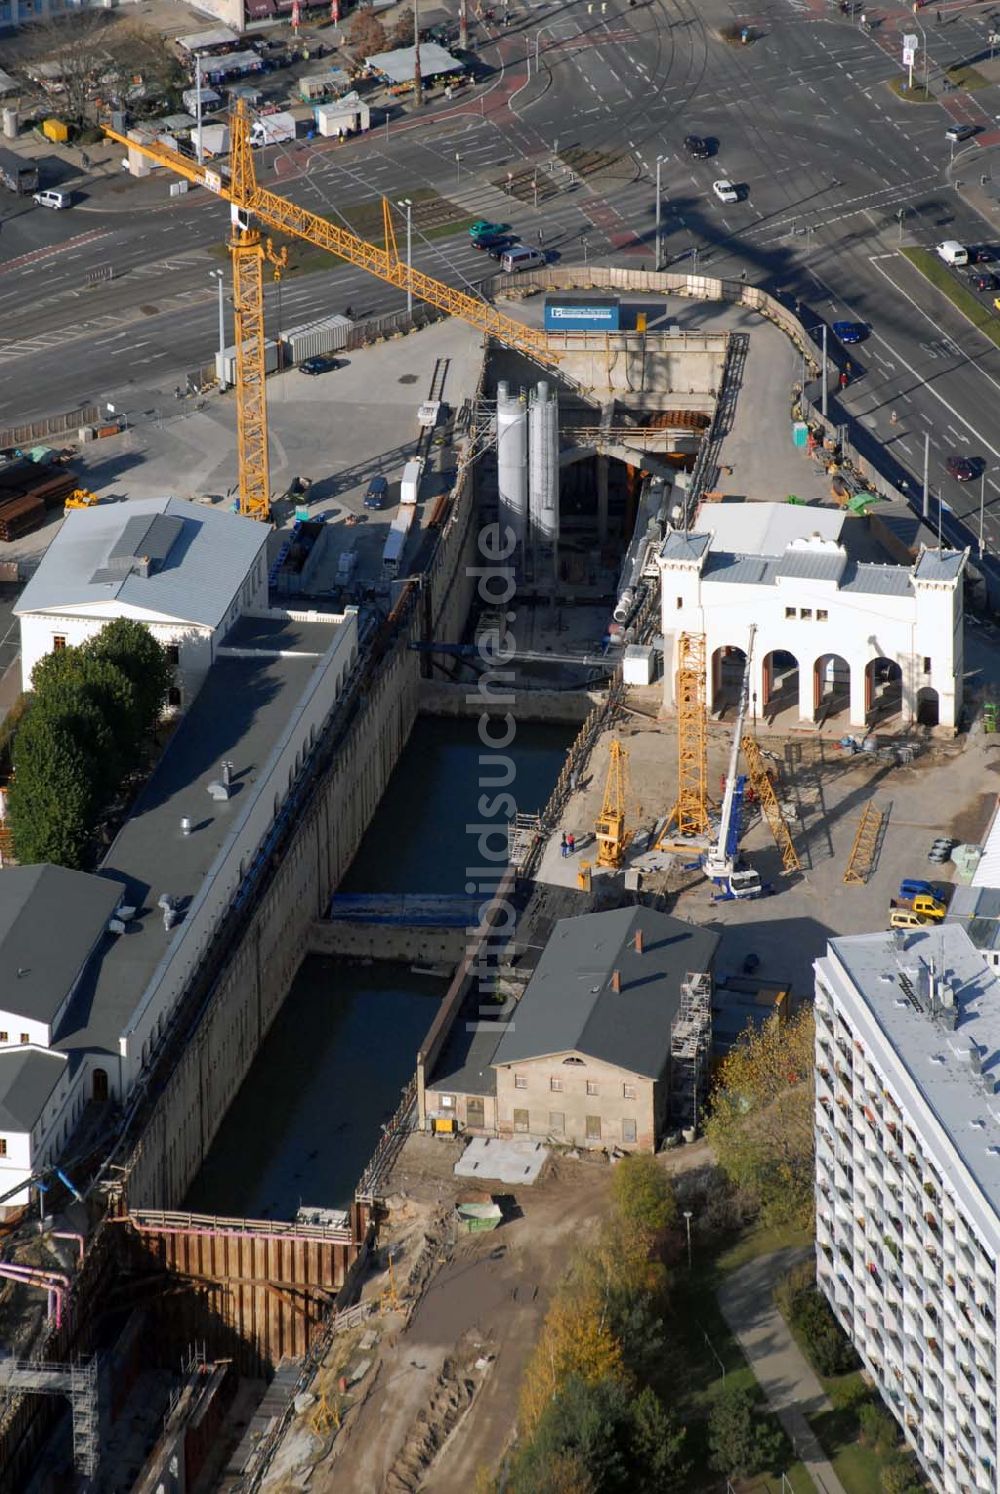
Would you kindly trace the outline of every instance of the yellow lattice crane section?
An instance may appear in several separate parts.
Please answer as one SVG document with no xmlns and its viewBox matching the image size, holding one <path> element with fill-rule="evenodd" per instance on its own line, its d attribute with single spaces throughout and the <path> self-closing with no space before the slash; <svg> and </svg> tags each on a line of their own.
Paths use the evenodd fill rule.
<svg viewBox="0 0 1000 1494">
<path fill-rule="evenodd" d="M 747 765 L 750 782 L 782 858 L 783 869 L 785 873 L 801 870 L 801 864 L 793 842 L 790 830 L 782 812 L 769 775 L 764 764 L 763 757 L 755 738 L 748 734 L 743 737 L 741 745 Z"/>
<path fill-rule="evenodd" d="M 707 782 L 707 734 L 705 689 L 706 643 L 704 635 L 683 633 L 679 636 L 676 684 L 678 758 L 678 798 L 665 822 L 657 842 L 657 849 L 669 848 L 671 844 L 707 835 L 711 831 Z"/>
<path fill-rule="evenodd" d="M 597 845 L 596 866 L 615 869 L 620 867 L 631 836 L 626 830 L 627 770 L 628 754 L 617 737 L 610 742 L 608 771 L 601 811 L 595 823 L 595 838 Z"/>
</svg>

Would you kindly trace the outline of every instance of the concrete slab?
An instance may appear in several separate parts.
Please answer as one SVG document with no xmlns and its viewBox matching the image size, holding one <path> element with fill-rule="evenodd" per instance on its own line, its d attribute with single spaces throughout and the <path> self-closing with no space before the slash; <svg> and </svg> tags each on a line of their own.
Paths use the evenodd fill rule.
<svg viewBox="0 0 1000 1494">
<path fill-rule="evenodd" d="M 536 1181 L 549 1154 L 548 1149 L 540 1144 L 523 1141 L 486 1138 L 474 1138 L 453 1168 L 456 1176 L 483 1178 L 512 1185 L 530 1185 Z"/>
</svg>

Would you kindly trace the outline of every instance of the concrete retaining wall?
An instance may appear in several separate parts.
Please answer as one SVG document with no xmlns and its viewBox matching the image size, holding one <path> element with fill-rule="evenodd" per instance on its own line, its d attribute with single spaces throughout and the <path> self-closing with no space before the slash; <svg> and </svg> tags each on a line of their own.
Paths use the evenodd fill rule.
<svg viewBox="0 0 1000 1494">
<path fill-rule="evenodd" d="M 582 722 L 596 703 L 603 697 L 601 692 L 532 690 L 518 688 L 512 703 L 503 707 L 519 722 L 556 722 L 576 724 Z M 483 708 L 482 698 L 476 691 L 474 683 L 455 684 L 436 679 L 421 681 L 419 704 L 421 714 L 445 717 L 478 717 Z"/>
</svg>

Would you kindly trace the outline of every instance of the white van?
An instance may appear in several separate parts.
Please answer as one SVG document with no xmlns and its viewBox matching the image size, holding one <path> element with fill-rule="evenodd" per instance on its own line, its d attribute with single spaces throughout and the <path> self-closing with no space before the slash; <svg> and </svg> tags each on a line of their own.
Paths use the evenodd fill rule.
<svg viewBox="0 0 1000 1494">
<path fill-rule="evenodd" d="M 947 240 L 935 246 L 935 252 L 945 263 L 954 267 L 966 266 L 969 262 L 969 254 L 967 248 L 957 241 Z"/>
<path fill-rule="evenodd" d="M 525 246 L 519 245 L 504 251 L 500 262 L 501 270 L 505 273 L 514 273 L 528 269 L 544 267 L 546 263 L 546 257 L 543 251 Z"/>
<path fill-rule="evenodd" d="M 72 199 L 72 193 L 51 189 L 45 189 L 33 194 L 33 201 L 37 204 L 51 209 L 62 210 L 70 207 Z"/>
</svg>

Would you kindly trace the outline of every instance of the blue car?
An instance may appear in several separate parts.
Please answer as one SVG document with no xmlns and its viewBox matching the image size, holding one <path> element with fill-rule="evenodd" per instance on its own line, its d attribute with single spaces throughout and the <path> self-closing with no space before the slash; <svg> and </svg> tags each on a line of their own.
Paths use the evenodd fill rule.
<svg viewBox="0 0 1000 1494">
<path fill-rule="evenodd" d="M 865 339 L 868 330 L 864 323 L 849 321 L 837 321 L 832 324 L 832 330 L 841 343 L 848 345 L 859 343 Z"/>
</svg>

